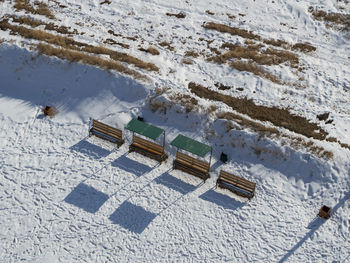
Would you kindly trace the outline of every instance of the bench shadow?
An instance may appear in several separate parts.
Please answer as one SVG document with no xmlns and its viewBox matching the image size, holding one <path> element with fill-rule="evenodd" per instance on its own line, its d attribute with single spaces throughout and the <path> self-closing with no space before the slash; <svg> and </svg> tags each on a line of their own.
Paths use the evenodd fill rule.
<svg viewBox="0 0 350 263">
<path fill-rule="evenodd" d="M 244 206 L 245 204 L 235 199 L 223 194 L 217 192 L 212 189 L 209 189 L 209 190 L 198 197 L 202 199 L 203 200 L 208 201 L 213 203 L 226 209 L 235 210 L 240 208 Z"/>
<path fill-rule="evenodd" d="M 151 171 L 153 168 L 133 160 L 127 157 L 126 155 L 123 155 L 111 163 L 112 166 L 117 167 L 125 171 L 133 174 L 139 177 Z"/>
<path fill-rule="evenodd" d="M 171 175 L 167 172 L 165 172 L 160 176 L 153 180 L 157 183 L 160 184 L 161 184 L 178 192 L 184 195 L 195 190 L 196 188 L 196 186 L 189 184 Z"/>
<path fill-rule="evenodd" d="M 63 200 L 66 202 L 73 205 L 78 207 L 90 213 L 96 213 L 103 204 L 107 201 L 109 197 L 108 195 L 97 190 L 92 187 L 87 185 L 83 183 L 80 183 L 72 192 L 68 194 L 68 196 Z"/>
<path fill-rule="evenodd" d="M 137 234 L 141 234 L 154 219 L 157 215 L 146 210 L 140 206 L 135 205 L 127 201 L 125 201 L 115 210 L 113 214 L 110 215 L 109 219 L 115 224 L 117 224 L 126 229 Z"/>
<path fill-rule="evenodd" d="M 90 143 L 86 138 L 81 141 L 70 147 L 70 150 L 73 151 L 79 152 L 83 154 L 87 155 L 95 159 L 99 159 L 107 156 L 112 152 L 97 145 Z"/>
<path fill-rule="evenodd" d="M 286 262 L 288 258 L 298 250 L 303 244 L 306 241 L 313 236 L 313 234 L 328 220 L 317 217 L 316 217 L 309 223 L 307 227 L 307 228 L 311 230 L 307 233 L 305 235 L 293 248 L 289 250 L 287 254 L 283 256 L 279 262 L 280 263 Z M 341 207 L 342 207 L 346 200 L 350 198 L 350 193 L 349 193 L 343 197 L 332 210 L 331 215 L 336 213 L 337 210 Z"/>
</svg>

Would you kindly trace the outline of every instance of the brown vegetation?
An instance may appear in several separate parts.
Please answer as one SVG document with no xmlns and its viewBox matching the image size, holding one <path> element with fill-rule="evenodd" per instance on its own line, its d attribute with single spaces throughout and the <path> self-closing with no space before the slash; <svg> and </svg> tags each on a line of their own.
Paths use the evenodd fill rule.
<svg viewBox="0 0 350 263">
<path fill-rule="evenodd" d="M 90 53 L 97 54 L 101 54 L 108 55 L 114 60 L 129 63 L 127 64 L 132 64 L 139 68 L 141 68 L 150 71 L 154 71 L 158 72 L 160 70 L 159 69 L 155 64 L 151 63 L 145 62 L 137 58 L 121 52 L 113 51 L 107 48 L 101 46 L 97 47 L 93 46 L 85 46 L 80 50 Z"/>
<path fill-rule="evenodd" d="M 289 51 L 272 49 L 268 48 L 264 50 L 259 50 L 261 45 L 242 46 L 230 43 L 224 43 L 220 48 L 228 48 L 231 50 L 219 56 L 210 57 L 208 60 L 213 61 L 217 63 L 226 63 L 229 59 L 233 58 L 242 59 L 242 58 L 251 60 L 258 64 L 263 65 L 276 65 L 281 64 L 285 62 L 290 62 L 291 66 L 296 67 L 299 62 L 297 55 Z"/>
<path fill-rule="evenodd" d="M 225 14 L 229 17 L 227 18 L 233 19 L 237 18 L 233 15 L 229 13 L 227 13 Z"/>
<path fill-rule="evenodd" d="M 185 54 L 186 57 L 191 57 L 195 58 L 199 57 L 199 54 L 197 52 L 193 51 L 186 51 Z"/>
<path fill-rule="evenodd" d="M 43 44 L 39 44 L 37 47 L 39 54 L 43 55 L 53 56 L 73 62 L 80 62 L 80 63 L 99 67 L 103 69 L 110 70 L 114 70 L 121 73 L 132 76 L 136 79 L 145 80 L 146 78 L 145 76 L 133 70 L 127 68 L 121 64 L 114 61 L 110 60 L 103 59 L 98 57 L 89 55 L 85 53 L 71 50 L 63 48 L 55 48 L 49 45 Z"/>
<path fill-rule="evenodd" d="M 161 53 L 154 47 L 151 46 L 146 49 L 142 48 L 139 48 L 139 50 L 144 52 L 149 53 L 153 55 L 158 55 Z"/>
<path fill-rule="evenodd" d="M 108 5 L 111 4 L 111 1 L 107 0 L 105 0 L 99 4 L 101 5 L 108 4 Z"/>
<path fill-rule="evenodd" d="M 245 71 L 250 72 L 254 74 L 263 78 L 265 78 L 277 84 L 283 84 L 279 78 L 271 73 L 267 71 L 262 67 L 251 62 L 237 61 L 231 61 L 229 65 L 233 68 L 239 71 Z"/>
<path fill-rule="evenodd" d="M 181 12 L 177 14 L 170 13 L 166 13 L 167 16 L 173 16 L 177 18 L 185 18 L 186 16 L 186 14 L 182 12 Z"/>
<path fill-rule="evenodd" d="M 109 38 L 105 40 L 104 43 L 107 44 L 114 45 L 118 45 L 124 48 L 128 49 L 130 46 L 127 44 L 118 42 L 112 39 Z"/>
<path fill-rule="evenodd" d="M 165 41 L 163 41 L 159 43 L 160 46 L 165 47 L 169 50 L 172 51 L 174 51 L 174 47 L 172 47 L 170 43 Z"/>
<path fill-rule="evenodd" d="M 108 30 L 108 33 L 114 36 L 119 37 L 130 40 L 135 41 L 137 40 L 137 37 L 132 37 L 124 36 L 120 34 L 115 33 L 113 30 Z"/>
<path fill-rule="evenodd" d="M 185 58 L 183 58 L 182 61 L 183 64 L 188 64 L 189 65 L 193 64 L 193 61 L 189 59 Z"/>
<path fill-rule="evenodd" d="M 216 14 L 210 11 L 211 10 L 206 10 L 205 12 L 210 15 L 214 15 Z"/>
<path fill-rule="evenodd" d="M 51 19 L 55 19 L 55 17 L 47 5 L 48 4 L 42 3 L 44 2 L 40 2 L 37 7 L 36 14 L 42 15 L 47 17 Z"/>
<path fill-rule="evenodd" d="M 198 105 L 198 100 L 192 96 L 187 94 L 182 94 L 179 93 L 171 95 L 170 94 L 169 99 L 173 102 L 175 102 L 182 105 L 185 109 L 185 113 L 188 113 L 195 110 L 197 105 Z"/>
<path fill-rule="evenodd" d="M 24 10 L 25 11 L 33 14 L 37 14 L 45 16 L 51 19 L 55 19 L 55 17 L 52 13 L 46 3 L 41 2 L 37 4 L 37 8 L 36 9 L 30 4 L 29 0 L 15 0 L 14 8 L 18 11 Z"/>
<path fill-rule="evenodd" d="M 305 43 L 297 43 L 292 46 L 292 50 L 296 50 L 301 51 L 305 53 L 312 52 L 316 50 L 316 47 L 312 46 L 311 44 Z"/>
<path fill-rule="evenodd" d="M 217 118 L 221 119 L 225 119 L 229 121 L 234 121 L 237 125 L 231 122 L 227 122 L 227 130 L 247 128 L 259 134 L 259 137 L 263 137 L 263 136 L 275 138 L 283 138 L 288 140 L 291 147 L 297 150 L 303 148 L 303 147 L 307 149 L 313 154 L 321 158 L 329 159 L 333 158 L 333 153 L 329 151 L 326 151 L 323 147 L 317 146 L 311 141 L 307 141 L 299 137 L 287 135 L 282 133 L 277 129 L 273 127 L 270 127 L 253 120 L 251 120 L 243 116 L 230 112 L 222 112 L 217 114 Z M 253 149 L 258 156 L 262 152 L 267 152 L 262 148 L 252 146 Z M 282 140 L 282 144 L 285 144 L 286 142 Z M 241 146 L 244 147 L 245 143 Z"/>
<path fill-rule="evenodd" d="M 263 41 L 265 44 L 272 45 L 278 47 L 282 47 L 288 49 L 290 46 L 291 45 L 287 42 L 283 40 L 277 39 L 279 40 L 273 39 L 263 39 Z"/>
<path fill-rule="evenodd" d="M 5 30 L 10 29 L 12 34 L 17 34 L 29 39 L 35 39 L 40 41 L 44 41 L 47 43 L 59 46 L 65 49 L 71 49 L 77 51 L 82 51 L 95 54 L 101 54 L 108 55 L 114 60 L 124 62 L 135 65 L 137 67 L 151 71 L 158 71 L 159 69 L 156 65 L 152 63 L 148 63 L 127 54 L 111 50 L 107 48 L 103 47 L 97 47 L 93 46 L 80 42 L 76 41 L 72 38 L 55 35 L 41 30 L 37 30 L 31 29 L 21 26 L 17 26 L 9 24 L 7 20 L 2 20 L 0 23 L 0 29 Z"/>
<path fill-rule="evenodd" d="M 232 35 L 237 35 L 245 38 L 250 39 L 260 40 L 262 38 L 258 35 L 254 34 L 251 32 L 246 30 L 228 26 L 223 24 L 220 24 L 212 22 L 207 22 L 209 23 L 204 23 L 202 26 L 207 29 L 215 30 L 221 32 L 228 33 Z"/>
<path fill-rule="evenodd" d="M 17 23 L 22 24 L 28 25 L 35 28 L 41 25 L 43 25 L 45 26 L 45 30 L 48 30 L 55 31 L 62 34 L 78 34 L 78 32 L 75 28 L 73 31 L 70 31 L 70 27 L 62 26 L 58 26 L 53 23 L 48 23 L 38 20 L 31 18 L 32 17 L 20 16 L 21 17 L 10 16 L 13 22 Z"/>
<path fill-rule="evenodd" d="M 278 127 L 283 127 L 289 130 L 303 135 L 307 137 L 322 140 L 324 140 L 328 134 L 328 133 L 316 124 L 314 123 L 310 123 L 306 118 L 298 116 L 292 114 L 286 109 L 281 109 L 274 107 L 268 107 L 264 106 L 256 105 L 253 101 L 246 98 L 237 98 L 221 94 L 222 93 L 217 92 L 191 82 L 188 86 L 191 92 L 202 98 L 219 101 L 223 102 L 229 106 L 234 110 L 238 112 L 246 115 L 253 119 L 261 121 L 268 121 Z"/>
<path fill-rule="evenodd" d="M 219 83 L 218 82 L 214 84 L 215 86 L 216 87 L 220 90 L 229 90 L 233 88 L 234 87 L 223 85 L 225 84 Z"/>
<path fill-rule="evenodd" d="M 327 25 L 335 28 L 341 30 L 345 30 L 349 31 L 350 29 L 350 16 L 349 14 L 335 13 L 328 13 L 324 11 L 315 9 L 313 7 L 309 7 L 309 12 L 313 15 L 314 19 L 326 22 Z"/>
</svg>

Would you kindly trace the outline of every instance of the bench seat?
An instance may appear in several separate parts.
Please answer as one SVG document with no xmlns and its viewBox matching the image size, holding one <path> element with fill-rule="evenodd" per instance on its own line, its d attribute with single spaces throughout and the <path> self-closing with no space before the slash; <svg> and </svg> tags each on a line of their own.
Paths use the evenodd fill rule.
<svg viewBox="0 0 350 263">
<path fill-rule="evenodd" d="M 92 126 L 89 132 L 89 136 L 94 135 L 100 138 L 110 141 L 110 142 L 115 143 L 120 147 L 124 142 L 122 134 L 122 131 L 118 129 L 105 124 L 100 122 L 96 120 L 92 120 Z"/>
<path fill-rule="evenodd" d="M 241 196 L 248 197 L 249 199 L 253 197 L 255 191 L 256 183 L 247 180 L 229 173 L 222 170 L 221 169 L 219 177 L 217 180 L 217 186 L 228 189 L 237 194 Z"/>
<path fill-rule="evenodd" d="M 129 147 L 129 152 L 136 152 L 148 157 L 156 160 L 160 162 L 166 160 L 168 156 L 166 155 L 164 151 L 164 147 L 162 146 L 147 140 L 141 138 L 136 136 L 133 136 L 133 140 L 131 145 Z"/>
<path fill-rule="evenodd" d="M 196 159 L 190 156 L 180 152 L 177 152 L 176 157 L 176 158 L 173 163 L 173 167 L 174 169 L 178 169 L 188 173 L 196 176 L 204 180 L 208 179 L 209 177 L 209 173 L 210 167 L 209 163 Z"/>
</svg>

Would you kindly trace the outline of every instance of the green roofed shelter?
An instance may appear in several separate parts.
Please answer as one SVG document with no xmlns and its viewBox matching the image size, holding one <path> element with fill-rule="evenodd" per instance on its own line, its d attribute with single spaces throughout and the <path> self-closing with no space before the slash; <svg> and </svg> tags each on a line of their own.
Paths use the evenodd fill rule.
<svg viewBox="0 0 350 263">
<path fill-rule="evenodd" d="M 212 151 L 212 147 L 202 143 L 190 138 L 180 134 L 171 142 L 171 146 L 172 145 L 178 148 L 192 153 L 203 158 L 207 153 Z"/>
<path fill-rule="evenodd" d="M 146 123 L 142 121 L 140 121 L 136 119 L 132 119 L 125 127 L 125 129 L 127 129 L 131 131 L 149 138 L 153 140 L 155 140 L 162 134 L 166 132 L 162 129 L 152 125 Z"/>
</svg>

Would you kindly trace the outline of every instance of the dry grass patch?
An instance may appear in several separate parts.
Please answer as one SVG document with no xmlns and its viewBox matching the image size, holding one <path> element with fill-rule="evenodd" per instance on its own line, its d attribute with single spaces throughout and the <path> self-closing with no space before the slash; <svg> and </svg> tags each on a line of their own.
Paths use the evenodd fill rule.
<svg viewBox="0 0 350 263">
<path fill-rule="evenodd" d="M 272 139 L 277 138 L 283 138 L 288 140 L 289 144 L 292 148 L 297 150 L 305 148 L 310 152 L 316 156 L 320 158 L 331 159 L 333 158 L 333 153 L 326 150 L 322 147 L 315 145 L 315 143 L 311 141 L 307 141 L 300 137 L 295 137 L 285 134 L 281 133 L 278 129 L 264 125 L 255 121 L 231 112 L 222 112 L 217 114 L 217 119 L 225 119 L 229 121 L 233 121 L 239 125 L 235 125 L 234 123 L 230 122 L 227 123 L 227 131 L 234 129 L 239 130 L 245 128 L 249 129 L 259 134 L 259 137 L 268 137 Z M 258 147 L 252 147 L 256 154 L 259 155 L 263 152 L 268 153 L 265 151 Z M 282 142 L 282 144 L 286 144 L 286 142 Z M 244 145 L 241 146 L 244 147 Z"/>
<path fill-rule="evenodd" d="M 9 24 L 7 20 L 0 21 L 0 29 L 5 30 L 9 29 L 12 34 L 17 34 L 29 39 L 34 39 L 45 42 L 51 44 L 59 46 L 65 49 L 71 49 L 77 51 L 82 51 L 95 54 L 101 54 L 108 55 L 114 60 L 132 64 L 137 67 L 150 71 L 154 71 L 158 72 L 159 68 L 153 63 L 148 63 L 127 54 L 111 50 L 107 48 L 101 46 L 97 47 L 93 46 L 80 42 L 76 41 L 71 38 L 59 36 L 40 30 L 36 30 L 27 28 L 22 26 L 17 26 Z"/>
<path fill-rule="evenodd" d="M 279 40 L 273 39 L 265 39 L 262 41 L 266 44 L 271 45 L 278 47 L 281 47 L 287 49 L 290 47 L 290 44 L 287 42 L 283 40 L 277 39 Z"/>
<path fill-rule="evenodd" d="M 97 47 L 93 46 L 86 46 L 81 49 L 81 50 L 89 53 L 109 55 L 113 60 L 124 62 L 130 64 L 132 64 L 137 67 L 140 68 L 150 71 L 154 71 L 158 72 L 160 70 L 159 69 L 155 64 L 151 63 L 145 62 L 139 59 L 124 53 L 113 51 L 107 48 L 101 46 Z"/>
<path fill-rule="evenodd" d="M 146 48 L 148 49 L 140 48 L 139 49 L 139 50 L 144 52 L 149 53 L 153 55 L 159 55 L 160 53 L 156 48 L 151 46 L 151 47 Z"/>
<path fill-rule="evenodd" d="M 170 43 L 166 41 L 163 41 L 159 43 L 159 45 L 166 48 L 171 51 L 174 51 L 175 50 L 174 47 L 172 47 Z"/>
<path fill-rule="evenodd" d="M 251 60 L 260 65 L 278 65 L 287 62 L 289 62 L 292 67 L 297 67 L 299 60 L 297 55 L 291 52 L 283 50 L 279 50 L 267 48 L 267 49 L 260 50 L 263 45 L 258 44 L 254 45 L 242 46 L 230 43 L 224 43 L 220 48 L 227 48 L 231 50 L 219 56 L 215 56 L 208 59 L 209 61 L 213 61 L 219 63 L 225 63 L 232 58 L 242 59 L 247 59 Z"/>
<path fill-rule="evenodd" d="M 55 19 L 55 17 L 47 5 L 48 4 L 46 4 L 42 2 L 40 2 L 37 6 L 36 14 L 42 15 L 47 17 L 51 19 Z"/>
<path fill-rule="evenodd" d="M 17 11 L 22 11 L 22 10 L 30 13 L 35 14 L 35 10 L 36 11 L 34 7 L 30 4 L 29 0 L 15 0 L 14 7 L 16 10 Z"/>
<path fill-rule="evenodd" d="M 305 53 L 312 52 L 316 50 L 316 47 L 312 46 L 311 44 L 305 43 L 297 43 L 293 45 L 291 49 L 294 50 L 300 51 Z"/>
<path fill-rule="evenodd" d="M 7 19 L 0 21 L 0 29 L 5 30 L 3 31 L 10 30 L 11 34 L 19 35 L 25 38 L 38 40 L 48 42 L 46 43 L 57 45 L 65 48 L 78 49 L 78 46 L 86 46 L 86 44 L 81 43 L 74 40 L 72 38 L 64 37 L 56 35 L 40 30 L 36 30 L 28 28 L 22 26 L 18 26 L 10 24 Z"/>
<path fill-rule="evenodd" d="M 186 51 L 184 55 L 187 57 L 191 57 L 195 58 L 199 57 L 199 54 L 197 52 L 193 51 Z"/>
<path fill-rule="evenodd" d="M 317 124 L 309 122 L 306 118 L 292 114 L 286 109 L 280 109 L 276 107 L 269 107 L 257 105 L 251 100 L 244 98 L 237 98 L 222 94 L 191 82 L 188 87 L 192 93 L 202 98 L 213 100 L 220 101 L 231 107 L 232 109 L 253 119 L 261 121 L 268 121 L 278 127 L 283 127 L 289 130 L 305 136 L 311 138 L 323 140 L 327 137 L 328 133 L 319 126 Z"/>
<path fill-rule="evenodd" d="M 216 87 L 220 90 L 229 90 L 233 89 L 233 87 L 225 85 L 221 83 L 216 82 L 214 85 L 216 86 L 214 87 Z"/>
<path fill-rule="evenodd" d="M 118 42 L 112 39 L 109 38 L 104 41 L 105 44 L 114 45 L 118 45 L 124 48 L 128 49 L 130 46 L 127 44 Z"/>
<path fill-rule="evenodd" d="M 15 0 L 14 8 L 18 11 L 24 10 L 25 11 L 33 14 L 37 14 L 45 16 L 51 19 L 55 19 L 55 17 L 46 4 L 42 2 L 36 4 L 37 6 L 37 8 L 35 8 L 30 4 L 29 0 Z"/>
<path fill-rule="evenodd" d="M 214 15 L 216 14 L 210 11 L 211 10 L 206 10 L 205 12 L 210 15 Z"/>
<path fill-rule="evenodd" d="M 108 33 L 116 37 L 119 37 L 130 40 L 134 41 L 138 40 L 136 39 L 138 38 L 133 36 L 133 37 L 124 36 L 120 34 L 115 33 L 113 30 L 108 30 Z"/>
<path fill-rule="evenodd" d="M 102 5 L 107 4 L 107 5 L 111 4 L 111 1 L 107 0 L 105 0 L 99 4 Z"/>
<path fill-rule="evenodd" d="M 166 13 L 167 16 L 171 16 L 172 18 L 172 16 L 178 18 L 185 18 L 186 16 L 186 14 L 182 12 L 181 12 L 177 14 L 170 13 Z"/>
<path fill-rule="evenodd" d="M 31 18 L 32 17 L 20 16 L 21 17 L 10 16 L 11 20 L 16 23 L 28 25 L 35 28 L 41 25 L 43 25 L 45 26 L 45 30 L 48 30 L 55 31 L 62 34 L 78 34 L 78 32 L 75 28 L 73 31 L 70 31 L 70 27 L 62 26 L 58 26 L 53 23 L 48 23 L 38 20 Z"/>
<path fill-rule="evenodd" d="M 265 78 L 275 83 L 280 85 L 283 84 L 279 78 L 266 70 L 262 67 L 253 63 L 253 62 L 236 61 L 232 61 L 229 65 L 233 68 L 239 71 L 245 71 L 250 72 L 260 77 Z"/>
<path fill-rule="evenodd" d="M 228 33 L 232 35 L 236 35 L 240 36 L 244 38 L 257 40 L 261 40 L 261 37 L 251 32 L 246 30 L 228 26 L 223 24 L 220 24 L 212 22 L 208 22 L 202 25 L 202 26 L 207 29 L 219 31 L 219 32 Z"/>
<path fill-rule="evenodd" d="M 225 14 L 229 17 L 227 18 L 234 19 L 237 17 L 229 13 L 227 13 Z"/>
<path fill-rule="evenodd" d="M 171 95 L 170 94 L 169 98 L 171 101 L 177 103 L 181 105 L 185 108 L 185 113 L 188 113 L 192 111 L 196 111 L 197 110 L 198 100 L 192 96 L 187 94 L 183 94 L 178 93 Z"/>
<path fill-rule="evenodd" d="M 323 21 L 329 26 L 342 31 L 349 31 L 350 29 L 350 16 L 349 14 L 335 13 L 328 13 L 324 11 L 315 9 L 313 7 L 309 7 L 309 12 L 313 15 L 314 19 L 321 21 Z"/>
<path fill-rule="evenodd" d="M 193 62 L 191 59 L 183 58 L 182 61 L 183 65 L 184 64 L 190 65 L 194 63 Z"/>
<path fill-rule="evenodd" d="M 114 61 L 110 60 L 103 59 L 98 57 L 89 55 L 85 53 L 71 50 L 63 48 L 55 48 L 49 45 L 43 44 L 39 44 L 37 47 L 39 54 L 44 55 L 53 56 L 73 62 L 80 62 L 80 63 L 99 67 L 100 68 L 108 70 L 114 70 L 121 73 L 128 75 L 140 80 L 146 80 L 145 76 L 133 70 L 127 68 L 123 65 Z"/>
</svg>

